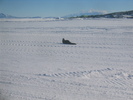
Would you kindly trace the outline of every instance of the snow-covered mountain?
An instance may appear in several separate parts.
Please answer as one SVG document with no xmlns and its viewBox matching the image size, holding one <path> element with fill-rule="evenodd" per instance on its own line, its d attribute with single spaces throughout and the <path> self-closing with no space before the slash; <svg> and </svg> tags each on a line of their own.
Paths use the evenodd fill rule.
<svg viewBox="0 0 133 100">
<path fill-rule="evenodd" d="M 82 14 L 82 15 L 75 17 L 76 18 L 133 18 L 133 10 L 129 11 L 116 12 L 103 14 L 89 15 Z M 73 15 L 73 17 L 74 17 L 74 16 Z"/>
<path fill-rule="evenodd" d="M 85 13 L 85 11 L 77 13 L 64 16 L 65 17 L 75 17 L 83 15 L 96 15 L 107 14 L 109 12 L 105 11 L 95 10 L 91 10 L 87 11 Z"/>
<path fill-rule="evenodd" d="M 17 18 L 14 16 L 9 15 L 2 13 L 0 13 L 0 18 Z"/>
<path fill-rule="evenodd" d="M 90 10 L 86 12 L 82 12 L 68 15 L 61 17 L 62 18 L 71 18 L 69 17 L 78 18 L 133 18 L 133 10 L 129 11 L 125 11 L 119 12 L 108 13 L 107 11 L 94 10 Z M 17 17 L 2 13 L 0 13 L 0 18 L 43 18 L 39 16 L 33 17 Z M 55 17 L 43 17 L 46 18 L 50 18 L 59 19 L 61 18 Z"/>
<path fill-rule="evenodd" d="M 40 16 L 30 17 L 18 17 L 6 14 L 2 13 L 0 13 L 0 18 L 42 18 Z"/>
</svg>

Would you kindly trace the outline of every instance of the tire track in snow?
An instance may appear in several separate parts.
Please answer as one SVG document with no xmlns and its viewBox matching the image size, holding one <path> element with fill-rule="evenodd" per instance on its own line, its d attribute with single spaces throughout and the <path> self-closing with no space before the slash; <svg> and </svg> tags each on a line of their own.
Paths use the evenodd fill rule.
<svg viewBox="0 0 133 100">
<path fill-rule="evenodd" d="M 40 76 L 51 77 L 90 77 L 88 76 L 95 77 L 101 77 L 99 76 L 104 77 L 117 79 L 115 80 L 116 82 L 118 78 L 119 79 L 123 78 L 121 79 L 132 79 L 133 77 L 133 75 L 128 73 L 129 72 L 124 72 L 126 71 L 111 68 L 107 68 L 105 69 L 97 70 L 83 71 L 72 72 L 60 73 L 46 74 L 39 74 Z"/>
<path fill-rule="evenodd" d="M 131 85 L 130 80 L 131 82 L 133 78 L 133 74 L 129 73 L 131 72 L 126 72 L 122 70 L 109 68 L 105 68 L 107 69 L 95 70 L 83 71 L 71 72 L 61 73 L 45 74 L 38 74 L 38 76 L 44 77 L 59 78 L 72 78 L 70 79 L 77 78 L 89 80 L 100 80 L 102 81 L 103 79 L 103 84 L 107 84 L 105 85 L 108 86 L 115 88 L 118 88 L 118 85 L 122 90 L 124 89 L 126 90 L 127 88 L 125 87 L 131 87 Z M 120 73 L 122 74 L 119 74 Z"/>
<path fill-rule="evenodd" d="M 23 53 L 35 53 L 51 55 L 52 54 L 56 54 L 60 56 L 62 56 L 64 54 L 70 54 L 68 55 L 76 54 L 78 54 L 76 55 L 81 54 L 85 56 L 88 55 L 88 53 L 87 53 L 83 50 L 83 52 L 79 51 L 76 50 L 78 49 L 103 49 L 105 50 L 114 49 L 116 48 L 112 46 L 120 45 L 123 46 L 123 44 L 113 43 L 91 43 L 93 42 L 89 43 L 90 42 L 86 43 L 80 43 L 75 46 L 71 45 L 64 45 L 61 43 L 56 42 L 42 41 L 37 41 L 33 40 L 35 41 L 30 40 L 32 41 L 26 40 L 28 41 L 24 40 L 26 41 L 20 40 L 1 40 L 0 42 L 0 46 L 1 44 L 2 48 L 0 48 L 0 50 L 3 52 Z M 124 54 L 112 54 L 114 56 L 116 55 L 122 58 L 123 57 L 128 57 L 132 58 L 132 55 Z M 59 51 L 55 49 L 59 49 L 60 48 L 65 48 L 69 49 L 68 51 Z M 46 48 L 52 50 L 53 47 L 55 50 L 51 51 L 48 52 L 48 51 L 44 49 Z M 111 54 L 110 53 L 106 52 L 107 56 Z M 132 47 L 133 46 L 129 44 L 125 44 L 128 45 Z M 69 51 L 71 50 L 70 49 L 72 50 L 74 51 Z M 90 55 L 90 52 L 89 54 Z"/>
<path fill-rule="evenodd" d="M 85 84 L 83 81 L 82 85 L 83 83 L 85 87 L 89 87 L 89 89 L 93 90 L 91 91 L 96 91 L 100 93 L 102 92 L 100 91 L 104 91 L 108 95 L 117 96 L 121 96 L 122 93 L 123 97 L 127 97 L 125 98 L 129 97 L 132 98 L 132 93 L 133 95 L 132 90 L 133 90 L 132 86 L 133 74 L 130 72 L 129 72 L 119 69 L 108 68 L 104 69 L 96 70 L 82 71 L 68 72 L 64 73 L 42 74 L 38 74 L 38 76 L 47 78 L 46 77 L 57 80 L 62 80 L 62 78 L 65 78 L 69 80 L 69 79 L 74 81 L 76 78 L 76 81 L 78 77 L 79 81 L 81 79 L 86 80 Z M 93 83 L 94 81 L 97 83 Z M 96 88 L 95 89 L 95 90 L 92 89 Z M 72 84 L 75 85 L 77 84 Z M 99 83 L 100 81 L 100 85 Z M 91 82 L 92 81 L 92 84 Z"/>
</svg>

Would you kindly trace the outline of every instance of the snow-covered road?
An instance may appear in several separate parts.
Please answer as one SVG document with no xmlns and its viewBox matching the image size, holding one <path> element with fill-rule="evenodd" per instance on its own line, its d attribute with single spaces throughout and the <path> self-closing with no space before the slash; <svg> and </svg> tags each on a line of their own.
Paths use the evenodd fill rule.
<svg viewBox="0 0 133 100">
<path fill-rule="evenodd" d="M 0 100 L 132 100 L 133 98 L 133 19 L 95 19 L 81 20 L 77 19 L 73 20 L 48 20 L 42 19 L 38 20 L 18 19 L 0 19 Z M 62 44 L 62 38 L 68 39 L 78 45 L 72 45 Z"/>
</svg>

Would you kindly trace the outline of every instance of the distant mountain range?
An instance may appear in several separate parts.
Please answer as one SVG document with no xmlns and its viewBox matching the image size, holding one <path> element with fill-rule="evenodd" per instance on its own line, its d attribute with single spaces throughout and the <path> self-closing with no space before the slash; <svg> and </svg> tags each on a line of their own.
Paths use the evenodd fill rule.
<svg viewBox="0 0 133 100">
<path fill-rule="evenodd" d="M 87 12 L 75 13 L 77 14 L 72 14 L 65 16 L 62 17 L 64 18 L 133 18 L 133 10 L 129 11 L 116 12 L 112 13 L 108 13 L 105 11 L 104 11 L 91 10 Z M 43 18 L 38 16 L 36 17 L 17 17 L 5 14 L 1 13 L 0 14 L 0 18 Z M 54 18 L 58 18 L 56 17 L 51 17 Z M 46 17 L 44 18 L 48 18 L 50 17 Z"/>
<path fill-rule="evenodd" d="M 84 15 L 84 14 L 80 16 L 74 17 L 72 18 L 133 18 L 133 10 L 129 11 L 117 12 L 105 14 L 91 15 Z"/>
<path fill-rule="evenodd" d="M 42 18 L 38 16 L 34 17 L 18 17 L 6 14 L 2 13 L 0 13 L 0 18 Z"/>
<path fill-rule="evenodd" d="M 90 10 L 86 12 L 81 12 L 77 13 L 64 16 L 62 17 L 66 18 L 71 17 L 75 17 L 85 15 L 87 16 L 92 15 L 96 15 L 107 14 L 107 11 L 103 11 L 95 10 Z"/>
<path fill-rule="evenodd" d="M 8 15 L 6 14 L 0 13 L 0 18 L 17 18 L 14 16 Z"/>
</svg>

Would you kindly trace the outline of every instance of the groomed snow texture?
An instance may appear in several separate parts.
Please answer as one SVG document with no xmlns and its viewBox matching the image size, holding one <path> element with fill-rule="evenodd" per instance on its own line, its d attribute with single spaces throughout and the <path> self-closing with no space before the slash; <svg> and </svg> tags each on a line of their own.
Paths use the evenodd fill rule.
<svg viewBox="0 0 133 100">
<path fill-rule="evenodd" d="M 34 19 L 0 19 L 0 100 L 133 100 L 133 19 L 90 19 L 84 20 L 80 19 L 66 20 L 56 20 Z M 76 43 L 77 45 L 62 44 L 62 38 L 68 39 L 72 42 Z"/>
</svg>

